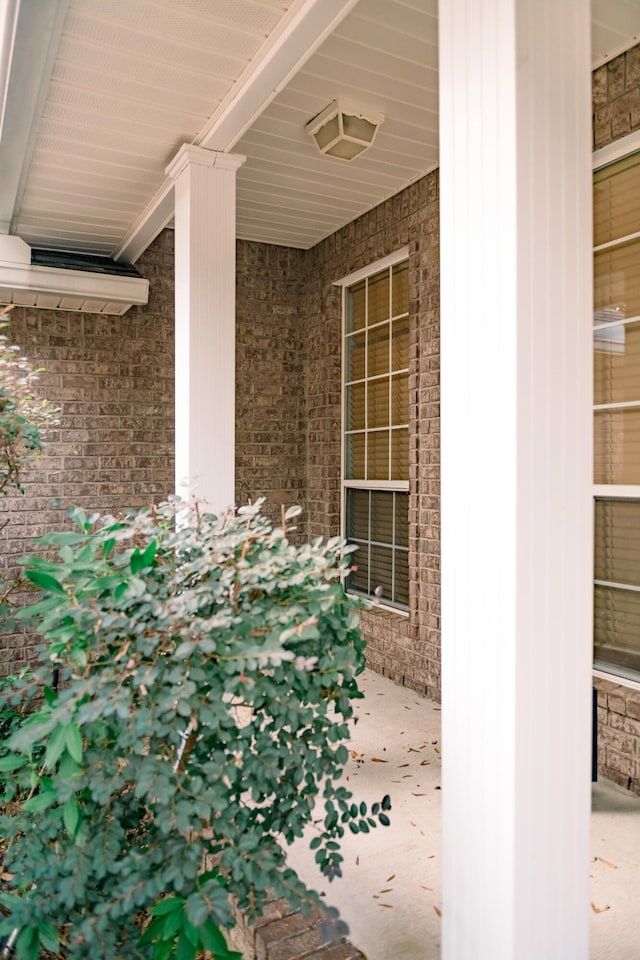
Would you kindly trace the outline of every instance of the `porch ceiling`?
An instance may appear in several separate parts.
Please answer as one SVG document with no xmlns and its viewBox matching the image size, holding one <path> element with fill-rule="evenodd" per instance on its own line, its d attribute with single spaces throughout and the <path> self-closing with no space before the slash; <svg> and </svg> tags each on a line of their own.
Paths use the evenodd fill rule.
<svg viewBox="0 0 640 960">
<path fill-rule="evenodd" d="M 133 260 L 171 216 L 171 191 L 164 169 L 183 141 L 246 154 L 247 161 L 238 174 L 238 236 L 306 248 L 432 169 L 438 163 L 437 0 L 215 0 L 22 0 L 21 16 L 29 12 L 42 23 L 44 5 L 52 14 L 39 56 L 44 67 L 25 108 L 24 58 L 35 55 L 17 28 L 13 62 L 8 68 L 0 43 L 0 124 L 5 82 L 7 91 L 5 121 L 0 134 L 0 206 L 8 210 L 0 221 L 33 246 L 98 253 Z M 303 126 L 336 97 L 386 116 L 374 145 L 353 163 L 319 155 Z M 640 35 L 640 0 L 592 0 L 593 60 L 595 66 L 631 45 Z"/>
</svg>

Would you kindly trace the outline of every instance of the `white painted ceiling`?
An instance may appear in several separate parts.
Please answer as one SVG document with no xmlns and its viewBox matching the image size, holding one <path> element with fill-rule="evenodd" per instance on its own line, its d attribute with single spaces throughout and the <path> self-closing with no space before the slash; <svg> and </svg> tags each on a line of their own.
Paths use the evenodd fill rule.
<svg viewBox="0 0 640 960">
<path fill-rule="evenodd" d="M 164 169 L 182 142 L 200 143 L 213 115 L 222 112 L 281 35 L 304 0 L 69 0 L 50 78 L 41 96 L 10 230 L 34 246 L 112 255 L 124 249 L 123 242 L 166 180 Z M 232 146 L 248 158 L 238 175 L 238 236 L 306 248 L 437 166 L 437 0 L 360 0 Z M 386 115 L 374 146 L 351 163 L 320 155 L 304 130 L 304 124 L 336 97 Z M 629 47 L 640 34 L 640 0 L 592 0 L 594 66 Z"/>
</svg>

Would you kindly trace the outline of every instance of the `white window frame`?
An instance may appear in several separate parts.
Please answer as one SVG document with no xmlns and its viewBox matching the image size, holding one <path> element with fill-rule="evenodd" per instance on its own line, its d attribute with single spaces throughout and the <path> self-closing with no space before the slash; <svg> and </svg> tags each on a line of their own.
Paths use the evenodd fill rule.
<svg viewBox="0 0 640 960">
<path fill-rule="evenodd" d="M 640 151 L 640 131 L 636 131 L 627 136 L 594 152 L 592 156 L 593 162 L 593 173 L 622 159 Z M 595 501 L 599 499 L 616 500 L 640 500 L 640 484 L 597 484 L 593 483 L 594 517 L 595 523 Z M 594 659 L 593 676 L 604 679 L 635 689 L 640 689 L 640 677 L 634 672 L 629 671 L 627 676 L 625 669 L 620 667 L 614 672 L 609 665 Z M 593 253 L 618 246 L 629 240 L 640 236 L 640 230 L 638 233 L 593 247 Z M 593 404 L 594 412 L 598 410 L 638 406 L 638 401 L 628 403 Z M 640 320 L 640 316 L 621 320 L 620 325 Z M 605 323 L 593 323 L 593 331 L 609 326 Z"/>
<path fill-rule="evenodd" d="M 383 270 L 394 266 L 409 259 L 409 246 L 406 245 L 389 255 L 369 264 L 365 267 L 353 272 L 334 282 L 335 286 L 341 287 L 341 372 L 340 475 L 341 479 L 340 510 L 341 536 L 346 537 L 346 489 L 387 490 L 391 492 L 409 492 L 409 481 L 375 480 L 349 480 L 345 479 L 346 393 L 345 387 L 346 367 L 346 294 L 349 287 Z M 384 598 L 377 603 L 367 598 L 363 598 L 369 607 L 378 607 L 401 617 L 409 617 L 409 611 L 384 602 Z"/>
</svg>

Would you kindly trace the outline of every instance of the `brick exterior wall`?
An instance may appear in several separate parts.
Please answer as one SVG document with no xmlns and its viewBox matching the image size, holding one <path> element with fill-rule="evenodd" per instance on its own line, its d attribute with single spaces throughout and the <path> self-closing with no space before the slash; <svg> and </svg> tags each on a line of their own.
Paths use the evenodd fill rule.
<svg viewBox="0 0 640 960">
<path fill-rule="evenodd" d="M 598 692 L 598 768 L 601 775 L 640 796 L 640 691 L 597 678 L 594 682 Z"/>
<path fill-rule="evenodd" d="M 640 128 L 640 46 L 636 46 L 593 71 L 593 136 L 594 150 L 602 147 Z"/>
<path fill-rule="evenodd" d="M 341 296 L 335 281 L 408 244 L 410 269 L 410 617 L 374 608 L 362 616 L 372 668 L 438 700 L 440 691 L 439 274 L 438 176 L 437 170 L 341 229 L 308 252 L 242 241 L 238 242 L 237 379 L 237 486 L 239 502 L 266 495 L 269 513 L 278 517 L 280 504 L 301 503 L 306 511 L 298 523 L 298 538 L 335 535 L 340 528 Z M 0 511 L 9 521 L 3 532 L 1 566 L 5 570 L 29 547 L 30 538 L 62 522 L 64 510 L 49 503 L 52 495 L 90 508 L 112 511 L 162 498 L 173 487 L 173 271 L 172 232 L 164 231 L 137 265 L 151 281 L 151 302 L 118 318 L 29 310 L 14 310 L 10 333 L 34 363 L 47 369 L 40 382 L 43 393 L 62 407 L 62 424 L 51 436 L 47 453 L 27 478 L 27 495 L 0 501 Z M 601 147 L 640 127 L 640 45 L 593 71 L 593 146 Z M 636 757 L 640 759 L 640 737 L 634 716 L 619 711 L 621 687 L 600 680 L 601 772 L 612 779 L 637 782 Z M 0 651 L 0 669 L 17 668 L 34 654 L 24 640 L 14 639 Z M 624 749 L 618 735 L 621 716 L 626 722 Z"/>
<path fill-rule="evenodd" d="M 307 344 L 302 311 L 306 256 L 304 251 L 253 242 L 239 241 L 237 247 L 236 362 L 236 497 L 238 503 L 245 503 L 260 496 L 266 497 L 265 510 L 272 518 L 279 520 L 281 505 L 299 504 L 305 506 L 307 502 L 307 449 L 305 375 Z M 307 537 L 307 513 L 296 520 L 299 541 Z"/>
<path fill-rule="evenodd" d="M 164 499 L 174 488 L 174 473 L 173 232 L 165 231 L 152 245 L 137 264 L 140 272 L 150 280 L 151 293 L 148 306 L 131 308 L 123 318 L 83 313 L 16 308 L 10 314 L 9 334 L 12 342 L 19 344 L 35 368 L 43 368 L 37 390 L 60 409 L 60 426 L 48 434 L 46 452 L 24 476 L 25 494 L 0 499 L 0 522 L 7 522 L 1 531 L 0 574 L 9 577 L 17 559 L 32 550 L 31 538 L 65 526 L 67 507 L 75 504 L 87 510 L 112 513 Z M 18 633 L 0 642 L 0 673 L 13 673 L 35 657 L 34 639 Z"/>
<path fill-rule="evenodd" d="M 409 253 L 410 324 L 410 478 L 409 515 L 410 618 L 375 608 L 363 614 L 362 625 L 368 643 L 367 660 L 373 669 L 424 694 L 439 698 L 440 686 L 439 357 L 439 235 L 438 176 L 437 170 L 357 219 L 310 250 L 306 286 L 307 339 L 309 346 L 307 366 L 308 490 L 309 535 L 331 536 L 340 531 L 341 317 L 341 292 L 334 282 L 408 245 Z"/>
<path fill-rule="evenodd" d="M 640 795 L 640 692 L 606 680 L 596 679 L 595 684 L 598 690 L 598 770 L 601 775 Z M 640 44 L 594 70 L 592 92 L 594 149 L 604 147 L 640 128 Z"/>
</svg>

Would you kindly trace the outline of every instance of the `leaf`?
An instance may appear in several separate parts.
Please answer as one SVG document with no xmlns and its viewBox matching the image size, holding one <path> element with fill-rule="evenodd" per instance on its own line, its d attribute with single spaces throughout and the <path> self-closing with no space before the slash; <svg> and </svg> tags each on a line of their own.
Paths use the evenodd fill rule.
<svg viewBox="0 0 640 960">
<path fill-rule="evenodd" d="M 48 790 L 37 794 L 26 800 L 22 806 L 22 810 L 29 812 L 36 813 L 41 812 L 54 804 L 57 800 L 57 795 L 53 790 Z"/>
<path fill-rule="evenodd" d="M 39 952 L 39 936 L 36 928 L 32 927 L 26 927 L 20 933 L 16 941 L 15 952 L 17 960 L 38 960 Z"/>
<path fill-rule="evenodd" d="M 66 728 L 62 726 L 56 726 L 49 738 L 46 749 L 45 758 L 45 765 L 48 769 L 52 769 L 56 764 L 65 748 L 66 732 Z"/>
<path fill-rule="evenodd" d="M 83 751 L 82 736 L 77 725 L 72 722 L 65 727 L 65 745 L 69 754 L 76 763 L 80 764 L 82 761 Z"/>
<path fill-rule="evenodd" d="M 434 905 L 434 910 L 436 913 L 438 917 L 440 917 L 442 916 L 442 912 L 441 911 L 438 907 Z"/>
<path fill-rule="evenodd" d="M 114 548 L 116 544 L 116 540 L 114 538 L 110 538 L 105 540 L 102 547 L 103 558 L 107 560 Z"/>
<path fill-rule="evenodd" d="M 38 927 L 38 932 L 40 941 L 44 948 L 50 952 L 57 953 L 59 946 L 59 935 L 57 930 L 52 924 L 45 921 L 40 921 Z"/>
<path fill-rule="evenodd" d="M 67 800 L 63 806 L 63 821 L 68 832 L 72 837 L 75 835 L 78 824 L 80 818 L 80 814 L 77 799 L 75 795 L 71 795 Z"/>
<path fill-rule="evenodd" d="M 23 756 L 15 755 L 8 755 L 0 758 L 0 772 L 12 772 L 21 768 L 28 762 L 28 758 Z"/>
<path fill-rule="evenodd" d="M 145 567 L 152 565 L 156 555 L 157 549 L 157 540 L 152 540 L 148 545 L 142 554 L 142 558 L 144 562 Z"/>
<path fill-rule="evenodd" d="M 597 907 L 594 902 L 591 902 L 591 907 L 594 913 L 599 914 L 607 911 L 611 908 L 608 904 L 603 907 Z"/>
<path fill-rule="evenodd" d="M 200 936 L 203 947 L 217 957 L 219 955 L 224 956 L 228 951 L 226 940 L 221 930 L 210 917 L 200 929 Z"/>
<path fill-rule="evenodd" d="M 381 763 L 385 763 L 389 762 L 387 760 L 375 757 L 373 757 L 372 759 L 371 757 L 371 762 Z"/>
<path fill-rule="evenodd" d="M 179 936 L 177 946 L 175 952 L 175 960 L 194 960 L 195 956 L 195 948 L 188 938 L 184 930 L 182 930 Z"/>
<path fill-rule="evenodd" d="M 195 927 L 199 927 L 204 924 L 208 916 L 209 908 L 201 893 L 195 892 L 187 899 L 185 907 L 187 916 L 191 924 Z"/>
<path fill-rule="evenodd" d="M 595 860 L 603 863 L 613 869 L 617 869 L 617 865 L 599 856 L 595 856 Z"/>
<path fill-rule="evenodd" d="M 170 896 L 171 897 L 166 897 L 154 905 L 149 911 L 150 914 L 154 916 L 161 916 L 171 912 L 182 908 L 184 904 L 184 898 L 180 897 Z"/>
<path fill-rule="evenodd" d="M 37 586 L 46 592 L 66 595 L 66 591 L 60 582 L 56 578 L 49 574 L 35 570 L 27 570 L 26 577 Z"/>
<path fill-rule="evenodd" d="M 395 879 L 395 873 L 393 874 L 387 878 L 386 882 L 388 883 Z"/>
</svg>

